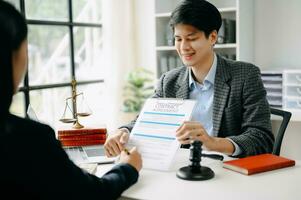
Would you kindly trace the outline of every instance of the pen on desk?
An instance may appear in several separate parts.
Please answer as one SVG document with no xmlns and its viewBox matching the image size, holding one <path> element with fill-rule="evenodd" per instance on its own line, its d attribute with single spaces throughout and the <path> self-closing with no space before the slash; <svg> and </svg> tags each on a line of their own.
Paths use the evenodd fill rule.
<svg viewBox="0 0 301 200">
<path fill-rule="evenodd" d="M 125 147 L 124 152 L 128 155 L 130 155 L 130 153 L 128 149 L 126 148 Z"/>
</svg>

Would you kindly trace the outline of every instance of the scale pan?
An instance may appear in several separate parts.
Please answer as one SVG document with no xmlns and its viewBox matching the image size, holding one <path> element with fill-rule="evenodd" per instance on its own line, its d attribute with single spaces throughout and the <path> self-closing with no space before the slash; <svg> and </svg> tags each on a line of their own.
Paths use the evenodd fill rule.
<svg viewBox="0 0 301 200">
<path fill-rule="evenodd" d="M 85 112 L 81 113 L 77 113 L 78 116 L 85 117 L 91 115 L 91 113 Z"/>
<path fill-rule="evenodd" d="M 76 122 L 76 119 L 70 118 L 64 118 L 60 119 L 61 122 L 66 123 L 72 123 Z"/>
</svg>

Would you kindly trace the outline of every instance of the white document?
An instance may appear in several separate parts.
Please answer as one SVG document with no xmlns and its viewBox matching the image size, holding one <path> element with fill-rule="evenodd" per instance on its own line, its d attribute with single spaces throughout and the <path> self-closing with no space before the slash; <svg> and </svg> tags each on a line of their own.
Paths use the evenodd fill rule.
<svg viewBox="0 0 301 200">
<path fill-rule="evenodd" d="M 131 132 L 128 144 L 129 147 L 135 146 L 137 147 L 142 156 L 144 168 L 166 171 L 170 169 L 173 160 L 180 145 L 176 138 L 176 131 L 184 121 L 190 120 L 193 109 L 195 105 L 195 100 L 169 99 L 150 98 L 146 101 L 142 110 Z"/>
</svg>

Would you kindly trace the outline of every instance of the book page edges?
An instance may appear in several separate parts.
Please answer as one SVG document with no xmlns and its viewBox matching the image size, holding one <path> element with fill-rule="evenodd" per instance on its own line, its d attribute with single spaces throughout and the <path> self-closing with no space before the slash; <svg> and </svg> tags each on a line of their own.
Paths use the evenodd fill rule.
<svg viewBox="0 0 301 200">
<path fill-rule="evenodd" d="M 223 167 L 231 170 L 234 171 L 238 172 L 242 174 L 248 175 L 248 170 L 245 169 L 240 167 L 229 164 L 223 163 Z"/>
</svg>

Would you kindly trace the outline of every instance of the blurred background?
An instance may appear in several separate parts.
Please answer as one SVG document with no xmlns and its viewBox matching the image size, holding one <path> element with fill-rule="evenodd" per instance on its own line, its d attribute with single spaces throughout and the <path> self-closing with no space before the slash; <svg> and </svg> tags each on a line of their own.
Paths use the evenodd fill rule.
<svg viewBox="0 0 301 200">
<path fill-rule="evenodd" d="M 12 3 L 25 15 L 29 27 L 28 44 L 28 72 L 18 94 L 14 98 L 11 111 L 17 115 L 25 117 L 29 106 L 34 110 L 39 120 L 48 124 L 56 129 L 63 125 L 59 120 L 63 115 L 66 105 L 66 99 L 72 95 L 71 82 L 73 77 L 77 82 L 77 91 L 85 94 L 78 100 L 84 102 L 92 112 L 91 116 L 79 119 L 84 124 L 103 124 L 111 131 L 134 118 L 140 111 L 131 109 L 124 104 L 130 98 L 142 101 L 150 94 L 128 94 L 126 89 L 133 79 L 128 77 L 140 67 L 149 71 L 140 76 L 148 76 L 147 81 L 142 83 L 142 88 L 147 88 L 153 91 L 157 81 L 161 74 L 168 70 L 182 65 L 173 46 L 173 35 L 168 26 L 168 21 L 172 10 L 180 0 L 6 0 Z M 297 0 L 210 0 L 221 12 L 223 20 L 223 25 L 219 33 L 219 40 L 215 47 L 216 52 L 230 59 L 250 62 L 260 67 L 264 83 L 268 93 L 267 99 L 272 106 L 291 111 L 293 115 L 283 142 L 289 148 L 283 148 L 282 154 L 300 159 L 301 153 L 298 148 L 301 137 L 299 133 L 301 128 L 301 23 L 301 1 Z M 273 125 L 277 126 L 278 120 L 273 118 Z"/>
</svg>

